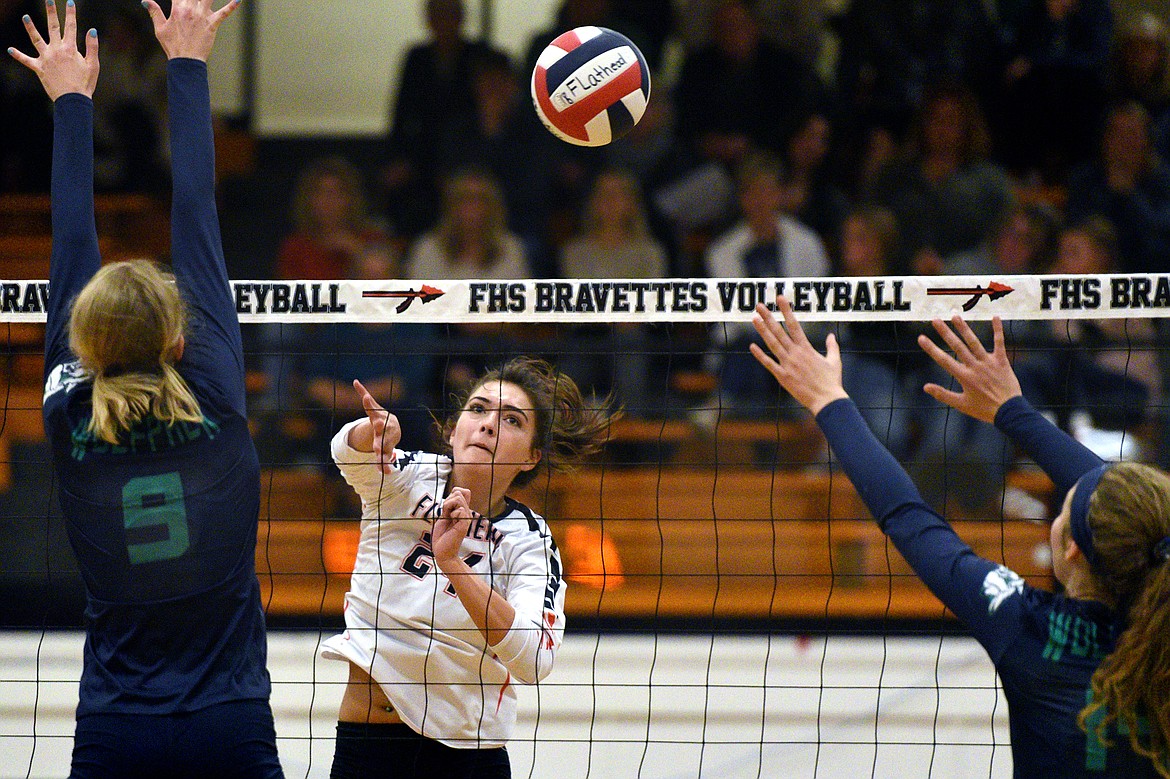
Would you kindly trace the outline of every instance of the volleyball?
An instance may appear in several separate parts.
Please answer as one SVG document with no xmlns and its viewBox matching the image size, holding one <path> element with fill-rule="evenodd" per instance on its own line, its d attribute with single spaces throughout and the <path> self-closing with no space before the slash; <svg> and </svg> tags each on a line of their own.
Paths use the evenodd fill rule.
<svg viewBox="0 0 1170 779">
<path fill-rule="evenodd" d="M 580 146 L 603 146 L 627 133 L 642 118 L 650 93 L 650 73 L 644 57 L 632 41 L 619 33 L 603 27 L 583 26 L 564 33 L 553 40 L 541 53 L 532 74 L 531 91 L 536 112 L 547 129 L 563 141 Z"/>
</svg>

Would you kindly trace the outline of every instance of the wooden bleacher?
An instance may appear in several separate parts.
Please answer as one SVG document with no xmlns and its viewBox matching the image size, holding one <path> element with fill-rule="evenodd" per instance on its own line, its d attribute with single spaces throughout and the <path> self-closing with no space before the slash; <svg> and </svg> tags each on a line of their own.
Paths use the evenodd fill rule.
<svg viewBox="0 0 1170 779">
<path fill-rule="evenodd" d="M 944 614 L 941 604 L 926 590 L 872 522 L 851 485 L 840 475 L 817 471 L 668 468 L 593 469 L 531 485 L 520 497 L 547 518 L 560 548 L 569 585 L 566 609 L 570 618 L 634 619 L 937 618 Z M 358 536 L 357 518 L 337 517 L 338 500 L 347 488 L 312 471 L 267 472 L 263 490 L 270 499 L 262 519 L 256 560 L 268 612 L 276 616 L 338 617 Z M 1051 586 L 1051 570 L 1036 562 L 1036 552 L 1049 538 L 1045 522 L 956 521 L 956 530 L 980 555 L 1004 562 L 1035 585 Z M 1051 486 L 1030 476 L 1021 483 L 1041 491 Z"/>
<path fill-rule="evenodd" d="M 163 258 L 169 252 L 170 222 L 167 206 L 156 199 L 143 194 L 100 194 L 95 197 L 95 211 L 101 256 L 104 262 L 141 257 Z M 11 279 L 48 279 L 48 265 L 51 247 L 51 205 L 49 196 L 44 194 L 0 194 L 0 277 Z"/>
<path fill-rule="evenodd" d="M 608 441 L 620 444 L 639 444 L 658 449 L 661 461 L 692 464 L 750 464 L 757 460 L 760 449 L 772 452 L 774 462 L 804 463 L 823 458 L 827 445 L 823 436 L 811 417 L 800 421 L 719 418 L 712 428 L 700 428 L 688 420 L 623 417 L 613 422 Z"/>
</svg>

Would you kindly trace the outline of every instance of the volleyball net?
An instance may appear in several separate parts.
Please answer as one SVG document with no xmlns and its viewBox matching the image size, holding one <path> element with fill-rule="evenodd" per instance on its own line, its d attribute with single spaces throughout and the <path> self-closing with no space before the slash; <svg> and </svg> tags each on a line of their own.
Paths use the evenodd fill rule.
<svg viewBox="0 0 1170 779">
<path fill-rule="evenodd" d="M 929 400 L 920 387 L 942 377 L 914 342 L 932 319 L 963 315 L 990 344 L 990 318 L 1000 316 L 1025 395 L 1101 457 L 1162 463 L 1167 456 L 1163 316 L 1170 304 L 1170 276 L 1052 276 L 799 279 L 239 281 L 233 285 L 245 339 L 250 418 L 263 469 L 257 568 L 272 635 L 274 700 L 287 775 L 326 776 L 343 676 L 314 657 L 317 643 L 342 625 L 341 611 L 358 541 L 360 507 L 330 461 L 328 441 L 341 425 L 363 414 L 350 382 L 358 377 L 402 422 L 404 450 L 439 446 L 433 422 L 452 413 L 451 396 L 484 369 L 519 354 L 548 358 L 599 402 L 622 408 L 604 451 L 575 473 L 543 476 L 514 495 L 547 519 L 565 564 L 568 634 L 562 664 L 544 684 L 521 693 L 522 725 L 512 747 L 516 776 L 773 776 L 779 759 L 800 775 L 891 775 L 938 759 L 982 776 L 1007 774 L 1005 709 L 990 666 L 878 530 L 813 423 L 747 353 L 753 308 L 785 294 L 816 344 L 832 331 L 842 345 L 846 385 L 875 433 L 905 465 L 926 496 L 980 555 L 1003 563 L 1037 586 L 1053 588 L 1046 523 L 1059 499 L 1046 477 L 997 433 Z M 67 639 L 54 629 L 80 627 L 83 591 L 56 506 L 40 416 L 45 281 L 0 281 L 0 336 L 5 339 L 3 423 L 0 427 L 1 625 L 25 658 L 1 685 L 11 693 L 0 708 L 0 750 L 16 776 L 40 775 L 34 768 L 69 747 L 71 731 L 44 724 L 76 703 L 76 676 L 41 651 Z"/>
</svg>

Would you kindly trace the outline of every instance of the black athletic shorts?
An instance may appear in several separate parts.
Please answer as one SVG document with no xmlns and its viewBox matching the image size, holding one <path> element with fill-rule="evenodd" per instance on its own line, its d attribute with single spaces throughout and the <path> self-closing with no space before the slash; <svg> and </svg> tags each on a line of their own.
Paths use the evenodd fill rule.
<svg viewBox="0 0 1170 779">
<path fill-rule="evenodd" d="M 206 779 L 213 777 L 228 779 L 282 779 L 283 775 L 277 754 L 273 716 L 268 701 L 250 700 L 215 705 L 195 712 L 168 715 L 98 714 L 85 715 L 77 720 L 70 779 Z"/>
<path fill-rule="evenodd" d="M 404 724 L 367 724 L 338 722 L 336 746 L 330 779 L 511 779 L 510 764 L 506 748 L 472 749 L 456 749 L 420 735 Z"/>
</svg>

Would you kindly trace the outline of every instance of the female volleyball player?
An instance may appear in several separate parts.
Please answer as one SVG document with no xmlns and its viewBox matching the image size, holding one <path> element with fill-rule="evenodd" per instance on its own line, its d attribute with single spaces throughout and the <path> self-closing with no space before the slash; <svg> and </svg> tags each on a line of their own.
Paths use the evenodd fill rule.
<svg viewBox="0 0 1170 779">
<path fill-rule="evenodd" d="M 349 661 L 349 681 L 341 701 L 332 779 L 358 779 L 366 776 L 465 779 L 509 778 L 510 766 L 505 746 L 516 721 L 515 683 L 537 683 L 549 673 L 563 636 L 565 587 L 558 550 L 543 519 L 507 493 L 530 482 L 544 470 L 566 470 L 601 447 L 611 416 L 603 409 L 590 409 L 573 381 L 542 361 L 517 357 L 476 380 L 441 434 L 450 451 L 445 455 L 397 449 L 401 433 L 396 420 L 355 380 L 367 417 L 344 426 L 332 441 L 332 453 L 340 471 L 362 498 L 363 522 L 355 567 L 345 605 L 346 632 L 324 642 L 323 657 Z"/>
<path fill-rule="evenodd" d="M 54 105 L 51 288 L 47 318 L 44 420 L 53 455 L 59 499 L 87 590 L 86 631 L 72 764 L 72 777 L 280 777 L 267 673 L 265 628 L 254 565 L 259 499 L 259 466 L 245 416 L 241 336 L 224 263 L 215 204 L 211 116 L 206 62 L 219 24 L 236 9 L 237 0 L 213 12 L 210 0 L 173 0 L 169 18 L 150 0 L 146 4 L 167 59 L 173 166 L 173 278 L 146 260 L 100 266 L 93 203 L 92 96 L 99 69 L 96 31 L 87 33 L 84 57 L 77 48 L 76 9 L 69 0 L 62 29 L 53 0 L 47 0 L 48 41 L 24 18 L 37 56 L 12 55 L 37 74 Z"/>
<path fill-rule="evenodd" d="M 1034 459 L 1067 495 L 1051 530 L 1054 574 L 1066 590 L 1060 595 L 1033 588 L 1004 566 L 979 558 L 923 500 L 903 469 L 875 438 L 842 387 L 840 351 L 831 334 L 823 357 L 809 343 L 786 300 L 779 298 L 783 326 L 763 307 L 758 308 L 753 322 L 775 358 L 753 345 L 752 354 L 816 419 L 853 484 L 884 531 L 930 589 L 961 619 L 985 648 L 998 671 L 1009 706 L 1015 777 L 1170 777 L 1167 750 L 1170 723 L 1170 656 L 1164 651 L 1170 625 L 1170 476 L 1147 466 L 1129 463 L 1107 465 L 1040 415 L 1024 399 L 1006 353 L 1002 324 L 994 321 L 994 349 L 987 353 L 970 327 L 958 316 L 952 321 L 957 333 L 939 320 L 934 326 L 956 356 L 952 357 L 924 335 L 918 343 L 961 384 L 960 393 L 929 383 L 924 389 L 935 398 L 975 418 L 995 424 Z"/>
</svg>

